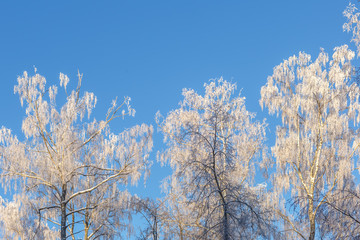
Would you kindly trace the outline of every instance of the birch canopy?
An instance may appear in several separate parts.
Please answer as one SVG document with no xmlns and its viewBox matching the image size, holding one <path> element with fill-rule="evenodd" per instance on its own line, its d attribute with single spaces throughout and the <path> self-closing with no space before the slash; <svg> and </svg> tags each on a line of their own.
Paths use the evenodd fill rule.
<svg viewBox="0 0 360 240">
<path fill-rule="evenodd" d="M 319 211 L 336 189 L 341 189 L 345 179 L 351 179 L 351 174 L 354 167 L 354 157 L 358 155 L 359 143 L 359 135 L 356 129 L 360 121 L 359 111 L 360 107 L 359 103 L 360 91 L 359 86 L 351 80 L 353 69 L 351 62 L 355 55 L 353 51 L 349 50 L 347 45 L 335 48 L 330 61 L 328 54 L 322 50 L 317 58 L 312 63 L 310 55 L 300 52 L 298 56 L 293 56 L 274 68 L 273 76 L 268 77 L 267 84 L 261 88 L 261 105 L 267 107 L 271 114 L 277 113 L 282 118 L 282 125 L 277 127 L 275 145 L 272 149 L 272 153 L 276 161 L 276 169 L 273 175 L 273 183 L 278 195 L 286 196 L 282 191 L 290 191 L 295 215 L 291 215 L 281 202 L 278 213 L 284 220 L 287 233 L 290 229 L 298 238 L 309 239 L 314 239 L 318 230 L 316 222 Z"/>
<path fill-rule="evenodd" d="M 173 216 L 173 219 L 186 219 L 186 222 L 176 224 L 187 228 L 180 229 L 184 235 L 178 234 L 179 239 L 187 239 L 189 235 L 189 229 L 193 230 L 191 238 L 200 239 L 235 239 L 256 237 L 264 234 L 265 224 L 262 205 L 259 201 L 260 198 L 252 186 L 252 179 L 254 175 L 254 161 L 256 156 L 263 147 L 264 134 L 264 124 L 252 121 L 254 114 L 248 112 L 245 107 L 245 97 L 233 96 L 236 86 L 222 79 L 210 81 L 205 87 L 205 92 L 203 96 L 190 89 L 183 89 L 184 100 L 180 104 L 179 108 L 170 112 L 164 120 L 158 113 L 157 121 L 164 135 L 164 140 L 167 144 L 167 150 L 161 155 L 161 161 L 170 165 L 174 171 L 167 182 L 168 194 L 178 196 L 174 199 L 182 202 L 182 206 L 189 210 L 180 212 L 189 214 L 186 218 Z M 171 205 L 176 206 L 177 202 Z"/>
<path fill-rule="evenodd" d="M 67 96 L 65 104 L 59 109 L 56 103 L 58 88 L 55 84 L 46 89 L 46 79 L 37 73 L 31 77 L 25 71 L 14 88 L 15 93 L 19 94 L 21 105 L 25 105 L 26 115 L 22 124 L 22 130 L 25 136 L 25 141 L 19 141 L 17 137 L 12 134 L 10 129 L 2 127 L 0 133 L 1 178 L 5 188 L 19 192 L 27 197 L 39 219 L 41 228 L 51 226 L 62 240 L 69 238 L 74 239 L 79 236 L 89 239 L 102 238 L 111 239 L 115 234 L 113 230 L 121 227 L 121 218 L 128 205 L 129 195 L 124 189 L 129 183 L 137 183 L 142 173 L 148 173 L 149 167 L 148 154 L 152 147 L 152 127 L 144 124 L 132 127 L 118 134 L 111 133 L 109 123 L 116 118 L 128 115 L 134 115 L 135 111 L 130 105 L 130 98 L 126 97 L 121 104 L 114 100 L 104 120 L 98 121 L 94 119 L 90 121 L 91 112 L 95 107 L 97 99 L 93 93 L 86 92 L 82 95 L 80 90 L 82 78 L 80 74 L 77 89 L 68 92 L 67 85 L 70 79 L 65 75 L 60 73 L 60 86 Z M 5 226 L 9 216 L 0 216 L 1 223 Z M 6 232 L 13 237 L 19 237 L 16 232 Z M 23 207 L 24 214 L 35 212 Z M 10 203 L 2 206 L 15 206 Z M 13 190 L 12 186 L 18 187 Z"/>
</svg>

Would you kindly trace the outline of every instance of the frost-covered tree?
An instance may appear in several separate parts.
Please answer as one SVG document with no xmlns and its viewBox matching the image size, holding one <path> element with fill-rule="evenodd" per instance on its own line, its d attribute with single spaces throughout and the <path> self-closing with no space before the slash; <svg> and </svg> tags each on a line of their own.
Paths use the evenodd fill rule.
<svg viewBox="0 0 360 240">
<path fill-rule="evenodd" d="M 343 30 L 348 32 L 352 32 L 352 40 L 355 44 L 357 48 L 358 53 L 360 53 L 360 20 L 359 22 L 360 13 L 356 7 L 355 4 L 349 3 L 348 7 L 347 7 L 343 13 L 343 15 L 347 18 L 347 22 L 343 25 Z"/>
<path fill-rule="evenodd" d="M 330 237 L 334 239 L 358 239 L 360 236 L 360 214 L 359 210 L 360 204 L 360 187 L 358 177 L 356 170 L 359 170 L 359 164 L 357 163 L 353 172 L 353 178 L 348 180 L 342 187 L 337 189 L 326 200 L 327 208 L 321 209 L 320 215 L 321 221 L 326 222 L 319 227 L 323 235 L 320 237 Z M 355 6 L 355 4 L 350 3 L 343 13 L 347 20 L 343 27 L 344 30 L 352 33 L 352 42 L 354 42 L 357 48 L 357 54 L 359 57 L 360 49 L 360 22 L 359 18 L 360 14 L 358 10 Z M 359 85 L 360 83 L 360 68 L 356 66 L 349 82 Z M 354 130 L 358 130 L 355 127 Z"/>
<path fill-rule="evenodd" d="M 0 235 L 2 239 L 10 240 L 13 239 L 44 239 L 55 240 L 59 234 L 56 228 L 50 226 L 45 222 L 40 219 L 36 209 L 33 204 L 29 199 L 27 195 L 23 194 L 18 194 L 13 197 L 13 201 L 7 201 L 0 197 L 0 218 L 1 224 L 0 231 Z"/>
<path fill-rule="evenodd" d="M 55 229 L 62 240 L 84 235 L 84 239 L 93 239 L 97 238 L 110 239 L 114 236 L 117 229 L 121 229 L 121 223 L 123 218 L 127 213 L 126 209 L 129 205 L 129 194 L 124 190 L 129 183 L 136 183 L 144 172 L 147 173 L 149 168 L 148 154 L 152 147 L 152 127 L 145 125 L 135 126 L 118 134 L 110 132 L 109 124 L 113 119 L 127 115 L 133 115 L 134 111 L 129 104 L 130 98 L 126 97 L 120 105 L 114 100 L 104 120 L 100 121 L 94 120 L 86 121 L 86 115 L 89 120 L 96 103 L 96 98 L 93 93 L 85 92 L 82 96 L 80 90 L 82 77 L 79 73 L 78 87 L 70 92 L 66 91 L 69 78 L 65 75 L 60 73 L 60 86 L 64 89 L 67 96 L 65 103 L 60 109 L 55 102 L 58 89 L 56 85 L 46 88 L 46 81 L 44 77 L 38 74 L 30 77 L 26 71 L 23 75 L 17 79 L 18 83 L 13 90 L 20 95 L 21 104 L 26 106 L 26 116 L 23 121 L 22 128 L 24 135 L 24 141 L 20 141 L 9 129 L 2 127 L 0 131 L 0 159 L 1 177 L 3 185 L 6 190 L 14 190 L 22 196 L 26 196 L 28 204 L 19 204 L 19 199 L 15 198 L 12 204 L 3 204 L 4 211 L 19 211 L 24 215 L 24 219 L 32 219 L 39 225 L 39 229 Z M 12 218 L 0 216 L 2 226 L 8 226 Z M 6 235 L 16 234 L 12 229 L 5 227 Z M 34 239 L 44 239 L 39 235 L 35 235 Z"/>
<path fill-rule="evenodd" d="M 331 60 L 323 50 L 313 63 L 310 55 L 300 52 L 298 56 L 293 56 L 274 68 L 273 76 L 268 77 L 267 84 L 261 88 L 261 97 L 260 104 L 267 107 L 270 114 L 276 113 L 281 116 L 282 125 L 277 127 L 275 145 L 272 149 L 272 153 L 276 161 L 276 169 L 273 176 L 273 184 L 278 195 L 291 200 L 290 209 L 281 200 L 278 213 L 285 222 L 285 231 L 291 231 L 303 239 L 314 239 L 322 224 L 328 224 L 320 221 L 325 218 L 318 218 L 321 209 L 328 206 L 336 191 L 342 190 L 346 182 L 351 181 L 354 168 L 354 161 L 359 149 L 360 143 L 358 128 L 360 120 L 359 112 L 360 108 L 359 100 L 360 94 L 359 86 L 351 80 L 353 69 L 350 61 L 354 58 L 355 54 L 345 45 L 335 48 Z"/>
<path fill-rule="evenodd" d="M 183 196 L 174 194 L 172 187 L 171 190 L 164 198 L 155 200 L 151 199 L 138 199 L 134 205 L 136 213 L 140 214 L 140 215 L 144 221 L 137 234 L 139 240 L 157 240 L 161 239 L 166 240 L 178 239 L 180 240 L 191 239 L 194 237 L 193 230 L 197 227 L 196 222 L 191 214 L 191 207 L 188 206 L 188 203 Z"/>
<path fill-rule="evenodd" d="M 194 216 L 192 211 L 194 204 L 189 202 L 183 194 L 181 194 L 181 190 L 172 186 L 171 188 L 167 187 L 167 195 L 163 201 L 163 204 L 161 209 L 162 217 L 162 229 L 164 233 L 164 239 L 177 239 L 182 240 L 194 238 L 193 231 L 200 227 L 198 223 L 199 223 L 200 219 L 198 215 Z"/>
<path fill-rule="evenodd" d="M 154 240 L 165 239 L 161 236 L 163 236 L 162 224 L 163 220 L 163 214 L 162 210 L 163 202 L 159 199 L 155 200 L 147 198 L 143 199 L 138 198 L 134 203 L 135 210 L 142 218 L 145 222 L 144 226 L 140 230 L 137 238 L 140 240 Z"/>
<path fill-rule="evenodd" d="M 174 222 L 186 227 L 186 231 L 193 230 L 190 238 L 209 239 L 238 239 L 245 238 L 249 239 L 259 236 L 266 236 L 268 232 L 268 213 L 264 207 L 266 202 L 261 200 L 263 195 L 259 193 L 259 188 L 253 187 L 253 178 L 255 174 L 254 159 L 263 146 L 265 124 L 253 121 L 254 115 L 246 110 L 244 97 L 232 96 L 237 86 L 222 79 L 210 81 L 205 87 L 205 92 L 204 96 L 197 94 L 194 90 L 188 89 L 183 90 L 184 99 L 180 104 L 179 108 L 170 112 L 164 120 L 158 113 L 157 122 L 165 137 L 164 140 L 167 144 L 167 149 L 160 158 L 163 163 L 168 163 L 174 171 L 167 181 L 167 192 L 174 195 L 174 201 L 178 201 L 182 207 L 181 214 L 186 214 L 185 217 L 176 217 L 172 220 L 187 220 L 183 222 Z M 176 206 L 176 202 L 172 206 Z"/>
<path fill-rule="evenodd" d="M 342 189 L 337 190 L 328 198 L 326 203 L 328 207 L 322 208 L 319 214 L 320 221 L 323 223 L 319 227 L 321 235 L 321 239 L 359 239 L 360 235 L 360 195 L 359 186 L 355 186 L 354 181 L 348 181 L 343 187 Z"/>
</svg>

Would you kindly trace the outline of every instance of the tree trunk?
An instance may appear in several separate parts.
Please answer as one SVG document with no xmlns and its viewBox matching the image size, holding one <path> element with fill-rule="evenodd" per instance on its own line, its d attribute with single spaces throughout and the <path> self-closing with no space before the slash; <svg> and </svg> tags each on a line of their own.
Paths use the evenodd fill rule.
<svg viewBox="0 0 360 240">
<path fill-rule="evenodd" d="M 309 225 L 310 229 L 309 240 L 314 240 L 315 238 L 315 232 L 316 234 L 315 227 L 315 213 L 313 211 L 313 199 L 310 199 L 309 204 L 309 208 L 308 212 L 309 216 Z"/>
<path fill-rule="evenodd" d="M 223 228 L 224 226 L 224 240 L 228 240 L 230 239 L 229 236 L 229 229 L 228 218 L 227 207 L 224 201 L 224 218 L 223 222 L 224 220 L 223 226 L 224 224 Z"/>
<path fill-rule="evenodd" d="M 315 220 L 313 216 L 310 220 L 310 231 L 309 240 L 314 240 L 315 238 Z"/>
<path fill-rule="evenodd" d="M 89 228 L 88 223 L 85 219 L 84 228 L 84 240 L 88 240 L 89 239 L 88 234 L 89 236 Z"/>
<path fill-rule="evenodd" d="M 66 197 L 66 185 L 63 185 L 61 199 L 61 204 L 60 208 L 61 212 L 61 240 L 66 240 L 66 238 L 67 222 L 66 219 L 67 219 L 66 212 L 66 201 L 65 203 Z"/>
<path fill-rule="evenodd" d="M 181 222 L 179 226 L 180 232 L 180 240 L 184 240 L 183 233 L 183 229 L 181 225 Z"/>
</svg>

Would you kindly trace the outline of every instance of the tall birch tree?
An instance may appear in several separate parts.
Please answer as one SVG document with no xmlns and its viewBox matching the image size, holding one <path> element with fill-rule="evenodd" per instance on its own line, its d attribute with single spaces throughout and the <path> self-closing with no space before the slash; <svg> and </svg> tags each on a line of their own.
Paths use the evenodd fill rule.
<svg viewBox="0 0 360 240">
<path fill-rule="evenodd" d="M 326 208 L 320 213 L 322 220 L 327 223 L 320 226 L 324 238 L 329 236 L 334 239 L 355 239 L 360 237 L 360 214 L 359 210 L 360 202 L 360 188 L 358 176 L 360 176 L 355 172 L 360 170 L 358 161 L 353 172 L 353 178 L 348 180 L 342 188 L 336 190 L 327 200 L 328 208 Z M 347 21 L 343 26 L 344 31 L 351 32 L 352 34 L 352 42 L 354 42 L 357 48 L 357 56 L 359 56 L 360 48 L 360 22 L 359 20 L 360 14 L 354 3 L 350 3 L 343 13 L 347 20 Z M 360 70 L 359 66 L 355 66 L 351 81 L 359 86 L 360 82 Z M 359 158 L 355 158 L 356 161 Z"/>
<path fill-rule="evenodd" d="M 25 140 L 21 141 L 11 133 L 10 129 L 2 127 L 0 131 L 0 158 L 1 177 L 4 188 L 20 192 L 22 196 L 26 195 L 29 203 L 21 206 L 24 214 L 36 213 L 39 218 L 38 223 L 40 227 L 54 226 L 62 240 L 70 238 L 74 239 L 80 234 L 86 239 L 104 238 L 109 239 L 114 237 L 114 227 L 120 229 L 121 220 L 125 213 L 129 198 L 129 194 L 124 190 L 129 183 L 137 183 L 143 172 L 148 173 L 149 167 L 148 154 L 152 147 L 152 127 L 144 124 L 132 127 L 118 134 L 111 133 L 109 123 L 116 118 L 128 115 L 134 115 L 135 111 L 130 105 L 130 98 L 126 97 L 121 104 L 114 100 L 103 121 L 89 120 L 97 100 L 94 94 L 89 92 L 81 93 L 81 85 L 82 77 L 79 73 L 78 87 L 70 92 L 66 88 L 70 78 L 60 73 L 60 86 L 64 91 L 67 97 L 64 105 L 59 109 L 56 103 L 56 97 L 58 88 L 55 84 L 46 89 L 46 78 L 36 73 L 33 77 L 25 73 L 17 79 L 18 83 L 13 90 L 19 95 L 21 104 L 26 106 L 26 116 L 23 121 L 22 128 Z M 1 215 L 0 219 L 3 226 L 7 225 L 8 216 Z M 15 204 L 4 204 L 4 212 Z M 25 206 L 31 206 L 36 210 L 30 211 Z M 34 239 L 41 239 L 38 234 Z"/>
<path fill-rule="evenodd" d="M 236 86 L 222 79 L 210 81 L 205 87 L 205 92 L 204 96 L 197 94 L 193 89 L 183 89 L 184 100 L 180 104 L 179 108 L 170 112 L 164 120 L 158 113 L 157 121 L 164 136 L 164 140 L 167 144 L 167 149 L 160 158 L 163 163 L 168 163 L 174 171 L 167 181 L 168 194 L 175 194 L 173 199 L 181 201 L 183 207 L 188 210 L 181 213 L 187 213 L 186 217 L 187 221 L 176 226 L 186 226 L 186 230 L 193 229 L 191 238 L 206 239 L 230 239 L 253 238 L 259 236 L 266 236 L 268 228 L 267 213 L 260 195 L 253 186 L 253 178 L 255 173 L 254 160 L 263 147 L 263 142 L 265 135 L 264 128 L 266 124 L 253 121 L 254 114 L 248 112 L 245 107 L 245 97 L 233 96 Z M 177 220 L 185 218 L 172 218 Z"/>
<path fill-rule="evenodd" d="M 351 62 L 355 55 L 346 45 L 335 48 L 331 61 L 328 55 L 322 50 L 317 58 L 312 63 L 310 55 L 300 52 L 298 56 L 293 56 L 274 68 L 273 75 L 268 77 L 266 85 L 261 88 L 261 97 L 260 104 L 268 108 L 270 114 L 276 114 L 281 116 L 282 124 L 276 128 L 276 142 L 272 149 L 272 153 L 276 161 L 276 169 L 273 176 L 273 184 L 278 196 L 290 196 L 291 203 L 288 209 L 282 200 L 277 214 L 285 221 L 285 231 L 292 231 L 298 238 L 314 240 L 321 224 L 328 224 L 318 219 L 321 208 L 327 206 L 336 191 L 343 189 L 344 183 L 352 180 L 352 170 L 354 170 L 354 161 L 360 145 L 358 127 L 360 120 L 359 112 L 360 108 L 359 100 L 360 92 L 358 85 L 351 80 L 353 69 Z"/>
</svg>

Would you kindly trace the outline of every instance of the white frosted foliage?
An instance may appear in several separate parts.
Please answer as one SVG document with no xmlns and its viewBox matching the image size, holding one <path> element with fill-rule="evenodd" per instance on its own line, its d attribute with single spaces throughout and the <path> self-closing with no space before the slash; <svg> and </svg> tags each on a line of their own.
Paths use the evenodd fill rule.
<svg viewBox="0 0 360 240">
<path fill-rule="evenodd" d="M 293 56 L 274 68 L 273 75 L 269 77 L 266 85 L 261 88 L 261 106 L 266 106 L 271 114 L 277 113 L 282 118 L 282 125 L 277 127 L 275 145 L 272 149 L 272 153 L 276 161 L 276 169 L 273 175 L 273 184 L 279 196 L 283 196 L 289 189 L 295 205 L 299 211 L 298 221 L 294 221 L 286 209 L 280 208 L 278 212 L 288 225 L 289 229 L 301 237 L 314 239 L 316 231 L 315 221 L 321 208 L 335 191 L 343 186 L 345 180 L 351 178 L 355 157 L 358 153 L 358 131 L 360 106 L 359 101 L 360 91 L 359 87 L 351 78 L 353 71 L 351 61 L 355 55 L 353 51 L 349 50 L 347 45 L 335 48 L 331 59 L 322 49 L 316 60 L 312 61 L 310 55 L 300 52 L 298 56 Z"/>
<path fill-rule="evenodd" d="M 245 107 L 245 98 L 234 95 L 237 86 L 221 78 L 205 84 L 205 94 L 201 95 L 190 89 L 183 89 L 184 98 L 179 108 L 172 111 L 163 119 L 161 115 L 157 113 L 157 121 L 164 135 L 164 140 L 167 145 L 166 151 L 158 156 L 161 162 L 169 164 L 173 170 L 172 174 L 167 180 L 164 187 L 168 195 L 170 218 L 174 225 L 169 225 L 169 231 L 173 232 L 178 229 L 176 236 L 180 238 L 181 233 L 188 238 L 217 239 L 238 239 L 245 236 L 249 238 L 262 235 L 266 226 L 262 214 L 264 209 L 259 197 L 257 188 L 252 188 L 252 180 L 255 174 L 254 167 L 256 157 L 263 148 L 264 130 L 265 124 L 253 121 L 254 114 L 248 112 Z M 240 219 L 247 219 L 245 223 L 239 224 Z M 261 219 L 256 217 L 261 215 Z"/>
<path fill-rule="evenodd" d="M 19 94 L 21 103 L 26 106 L 26 116 L 23 121 L 21 128 L 27 140 L 20 142 L 10 131 L 3 126 L 0 131 L 0 163 L 3 186 L 7 189 L 20 191 L 36 210 L 28 212 L 30 218 L 37 218 L 29 214 L 35 214 L 41 221 L 41 226 L 46 226 L 50 223 L 60 232 L 61 238 L 68 237 L 76 237 L 79 230 L 84 239 L 94 239 L 101 236 L 111 239 L 124 228 L 123 221 L 129 217 L 130 195 L 124 190 L 129 183 L 136 184 L 143 173 L 148 174 L 150 165 L 148 158 L 152 145 L 152 139 L 153 127 L 144 124 L 133 127 L 123 132 L 117 133 L 110 132 L 109 123 L 116 118 L 134 114 L 128 97 L 120 104 L 114 100 L 103 121 L 90 120 L 92 112 L 96 105 L 97 100 L 95 95 L 89 92 L 81 93 L 81 74 L 76 89 L 66 93 L 67 98 L 62 107 L 57 107 L 56 98 L 58 91 L 58 86 L 45 87 L 46 81 L 44 77 L 38 74 L 31 76 L 24 72 L 14 89 Z M 60 88 L 65 90 L 70 79 L 61 72 L 60 77 Z M 14 204 L 19 202 L 15 198 L 14 203 L 5 204 L 4 211 Z M 6 224 L 6 219 L 0 218 L 2 224 Z M 26 206 L 19 206 L 19 211 Z"/>
</svg>

